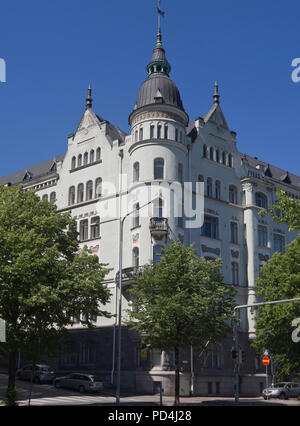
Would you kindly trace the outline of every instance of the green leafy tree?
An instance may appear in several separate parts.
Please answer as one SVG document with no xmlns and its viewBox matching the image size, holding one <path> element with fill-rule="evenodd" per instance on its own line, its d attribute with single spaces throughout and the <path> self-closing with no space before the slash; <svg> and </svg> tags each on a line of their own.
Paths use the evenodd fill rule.
<svg viewBox="0 0 300 426">
<path fill-rule="evenodd" d="M 72 323 L 72 318 L 84 314 L 84 322 L 88 327 L 92 327 L 92 316 L 110 315 L 99 307 L 109 302 L 110 293 L 103 284 L 103 280 L 108 271 L 104 265 L 99 264 L 97 256 L 90 255 L 86 248 L 80 252 L 77 238 L 76 223 L 69 213 L 58 214 L 55 206 L 44 200 L 40 201 L 32 191 L 26 191 L 21 187 L 1 187 L 0 188 L 0 317 L 6 321 L 6 349 L 8 356 L 8 383 L 5 401 L 9 404 L 15 403 L 15 381 L 17 352 L 21 351 L 30 356 L 35 362 L 44 353 L 53 348 L 66 331 L 67 327 Z"/>
<path fill-rule="evenodd" d="M 270 214 L 276 222 L 287 223 L 289 226 L 289 231 L 296 230 L 300 230 L 300 199 L 294 199 L 286 195 L 286 194 L 283 190 L 277 189 L 276 193 L 277 193 L 278 198 L 277 202 L 273 205 L 271 205 L 268 209 L 261 212 L 261 215 Z"/>
<path fill-rule="evenodd" d="M 179 405 L 180 374 L 179 355 L 180 349 L 188 348 L 192 345 L 195 349 L 201 350 L 208 339 L 215 341 L 223 337 L 230 329 L 229 323 L 232 316 L 235 291 L 232 287 L 227 286 L 222 283 L 222 277 L 220 273 L 221 261 L 208 261 L 198 257 L 193 247 L 184 247 L 180 241 L 173 241 L 167 248 L 156 266 L 149 265 L 145 266 L 142 275 L 137 277 L 129 292 L 132 298 L 131 308 L 128 312 L 130 319 L 129 324 L 138 332 L 147 335 L 144 340 L 151 348 L 161 350 L 173 350 L 175 358 L 175 405 Z"/>
<path fill-rule="evenodd" d="M 300 318 L 300 302 L 293 302 L 286 304 L 270 305 L 258 308 L 256 318 L 256 337 L 254 341 L 254 345 L 257 353 L 262 354 L 264 349 L 269 349 L 273 364 L 277 370 L 277 378 L 281 380 L 289 378 L 292 373 L 299 373 L 300 369 L 300 343 L 293 341 L 292 334 L 295 329 L 292 324 L 295 319 Z M 276 253 L 273 256 L 263 267 L 260 272 L 260 278 L 256 281 L 257 291 L 257 295 L 263 297 L 264 301 L 269 301 L 300 298 L 300 234 L 293 242 L 286 247 L 286 253 L 282 254 Z"/>
</svg>

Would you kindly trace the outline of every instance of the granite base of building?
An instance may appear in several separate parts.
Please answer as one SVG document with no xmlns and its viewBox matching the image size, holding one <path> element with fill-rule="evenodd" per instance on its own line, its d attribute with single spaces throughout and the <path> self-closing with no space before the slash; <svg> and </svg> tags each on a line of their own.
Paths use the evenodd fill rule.
<svg viewBox="0 0 300 426">
<path fill-rule="evenodd" d="M 142 345 L 140 336 L 126 327 L 122 327 L 121 374 L 121 389 L 142 394 L 152 394 L 159 393 L 160 381 L 164 390 L 164 395 L 170 396 L 174 395 L 175 381 L 173 352 L 169 351 L 157 351 L 146 348 Z M 180 391 L 182 396 L 233 396 L 234 390 L 234 364 L 231 356 L 232 342 L 232 336 L 225 339 L 214 345 L 208 345 L 205 351 L 200 354 L 190 349 L 180 352 Z M 104 327 L 93 330 L 86 330 L 80 329 L 71 331 L 68 338 L 62 346 L 61 351 L 57 359 L 51 361 L 59 375 L 72 371 L 93 373 L 101 377 L 107 389 L 115 387 L 117 370 L 117 349 L 114 353 L 114 340 L 118 341 L 117 331 L 110 327 Z M 240 372 L 240 396 L 259 396 L 265 386 L 266 380 L 264 372 L 249 341 L 247 333 L 240 333 L 239 340 L 244 357 Z M 192 368 L 194 373 L 192 378 Z"/>
</svg>

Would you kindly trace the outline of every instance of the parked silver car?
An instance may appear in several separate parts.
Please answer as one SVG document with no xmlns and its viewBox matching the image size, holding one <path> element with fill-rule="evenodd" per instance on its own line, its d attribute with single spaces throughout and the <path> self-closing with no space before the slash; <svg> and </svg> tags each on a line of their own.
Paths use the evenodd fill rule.
<svg viewBox="0 0 300 426">
<path fill-rule="evenodd" d="M 52 383 L 55 377 L 55 374 L 53 370 L 50 366 L 42 364 L 36 364 L 33 372 L 33 364 L 28 364 L 18 370 L 17 373 L 17 378 L 24 380 L 31 380 L 31 376 L 34 383 Z"/>
<path fill-rule="evenodd" d="M 88 374 L 78 373 L 73 373 L 63 377 L 57 377 L 54 381 L 54 386 L 57 388 L 61 387 L 73 389 L 77 390 L 82 393 L 85 392 L 95 392 L 99 391 L 103 389 L 103 382 L 99 380 L 96 376 Z"/>
<path fill-rule="evenodd" d="M 267 388 L 263 390 L 262 394 L 263 394 L 264 399 L 277 398 L 284 399 L 293 398 L 297 398 L 300 394 L 300 385 L 299 383 L 287 382 L 280 382 L 275 384 L 274 384 Z"/>
</svg>

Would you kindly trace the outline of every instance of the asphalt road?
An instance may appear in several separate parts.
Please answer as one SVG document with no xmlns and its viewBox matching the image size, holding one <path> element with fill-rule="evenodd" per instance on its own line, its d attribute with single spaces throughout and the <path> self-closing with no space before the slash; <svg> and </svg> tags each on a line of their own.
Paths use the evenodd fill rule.
<svg viewBox="0 0 300 426">
<path fill-rule="evenodd" d="M 115 396 L 106 392 L 91 394 L 81 394 L 75 391 L 64 389 L 56 389 L 52 384 L 32 384 L 30 406 L 99 406 L 103 405 L 108 406 L 115 406 Z M 181 397 L 181 406 L 214 406 L 235 405 L 233 398 L 197 397 L 185 398 L 187 397 Z M 121 405 L 126 406 L 159 406 L 160 402 L 159 395 L 143 395 L 125 394 L 121 396 Z M 240 398 L 240 405 L 245 406 L 300 406 L 300 402 L 296 399 L 290 399 L 286 401 L 275 400 L 264 401 L 263 398 Z M 16 383 L 19 405 L 24 406 L 29 405 L 30 383 L 25 381 L 17 380 Z M 7 383 L 7 375 L 0 373 L 0 400 L 4 397 Z M 174 402 L 174 397 L 163 396 L 163 406 L 172 406 Z"/>
</svg>

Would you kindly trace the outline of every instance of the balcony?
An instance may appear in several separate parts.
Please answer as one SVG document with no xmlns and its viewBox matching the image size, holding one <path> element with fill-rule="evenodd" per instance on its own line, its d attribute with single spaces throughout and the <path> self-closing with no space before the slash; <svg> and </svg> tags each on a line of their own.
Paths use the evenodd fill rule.
<svg viewBox="0 0 300 426">
<path fill-rule="evenodd" d="M 149 227 L 151 235 L 152 236 L 157 240 L 161 240 L 168 235 L 168 218 L 154 217 L 150 219 L 150 223 Z"/>
<path fill-rule="evenodd" d="M 138 266 L 134 266 L 136 267 L 130 267 L 122 269 L 122 282 L 127 282 L 132 281 L 134 276 L 140 275 L 142 271 L 142 267 Z M 115 278 L 116 283 L 119 283 L 119 271 L 118 271 Z"/>
</svg>

